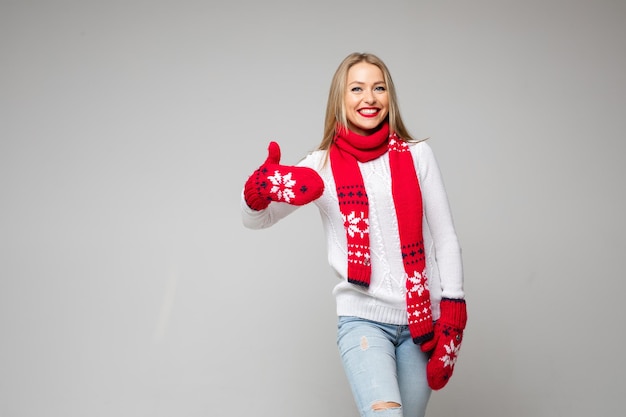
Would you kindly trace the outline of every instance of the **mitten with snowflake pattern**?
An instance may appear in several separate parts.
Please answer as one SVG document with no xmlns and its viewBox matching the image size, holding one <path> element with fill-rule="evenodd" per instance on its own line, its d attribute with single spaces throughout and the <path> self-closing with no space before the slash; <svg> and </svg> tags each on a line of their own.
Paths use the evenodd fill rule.
<svg viewBox="0 0 626 417">
<path fill-rule="evenodd" d="M 244 197 L 248 206 L 254 210 L 263 210 L 273 201 L 287 203 L 300 206 L 313 201 L 322 195 L 324 188 L 324 182 L 317 172 L 310 168 L 306 167 L 279 165 L 281 155 L 280 148 L 276 142 L 270 142 L 268 149 L 268 156 L 266 160 L 246 181 L 244 189 Z"/>
<path fill-rule="evenodd" d="M 467 321 L 466 306 L 465 300 L 461 299 L 451 299 L 445 298 L 441 300 L 440 307 L 441 315 L 434 325 L 434 333 L 435 335 L 433 339 L 421 345 L 421 350 L 425 352 L 433 351 L 427 365 L 427 378 L 429 386 L 434 390 L 438 390 L 442 388 L 446 385 L 453 373 L 454 368 L 461 345 L 464 330 Z"/>
</svg>

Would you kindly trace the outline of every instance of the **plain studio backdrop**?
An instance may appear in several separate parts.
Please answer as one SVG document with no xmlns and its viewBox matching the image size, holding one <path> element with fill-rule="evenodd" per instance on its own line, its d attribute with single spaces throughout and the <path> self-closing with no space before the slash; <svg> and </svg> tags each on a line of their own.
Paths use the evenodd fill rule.
<svg viewBox="0 0 626 417">
<path fill-rule="evenodd" d="M 352 51 L 374 52 L 388 64 L 396 83 L 403 116 L 414 136 L 428 139 L 441 165 L 464 254 L 469 323 L 455 374 L 447 388 L 433 394 L 427 416 L 623 416 L 624 253 L 625 245 L 626 2 L 618 0 L 338 1 L 138 1 L 0 1 L 0 417 L 330 416 L 357 417 L 336 349 L 333 287 L 338 281 L 328 266 L 321 223 L 315 206 L 304 207 L 269 230 L 251 231 L 242 227 L 239 208 L 241 187 L 249 174 L 265 159 L 269 140 L 281 143 L 284 163 L 293 164 L 316 147 L 321 138 L 328 87 L 338 63 Z"/>
</svg>

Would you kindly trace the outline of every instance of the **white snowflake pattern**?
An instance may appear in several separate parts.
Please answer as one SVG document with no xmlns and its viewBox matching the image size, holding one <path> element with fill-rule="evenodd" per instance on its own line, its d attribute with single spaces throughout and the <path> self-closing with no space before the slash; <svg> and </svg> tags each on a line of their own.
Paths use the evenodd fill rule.
<svg viewBox="0 0 626 417">
<path fill-rule="evenodd" d="M 360 216 L 353 210 L 349 215 L 343 215 L 344 224 L 346 228 L 348 234 L 352 237 L 359 233 L 362 239 L 366 233 L 369 233 L 369 222 L 364 213 L 361 211 Z"/>
<path fill-rule="evenodd" d="M 411 299 L 412 293 L 416 293 L 421 297 L 424 292 L 428 290 L 428 287 L 426 278 L 425 273 L 421 274 L 415 270 L 412 276 L 406 278 L 411 282 L 412 286 L 409 290 L 409 296 Z"/>
<path fill-rule="evenodd" d="M 405 152 L 409 151 L 409 147 L 408 147 L 407 143 L 399 139 L 399 137 L 395 133 L 390 136 L 389 146 L 390 148 L 391 149 L 397 152 Z"/>
<path fill-rule="evenodd" d="M 288 203 L 294 198 L 295 198 L 295 194 L 292 189 L 296 182 L 296 181 L 292 179 L 292 173 L 290 172 L 284 175 L 282 175 L 277 169 L 273 176 L 268 176 L 268 179 L 273 185 L 269 192 L 277 195 L 278 200 L 282 200 Z"/>
<path fill-rule="evenodd" d="M 449 345 L 443 345 L 446 351 L 446 355 L 445 355 L 438 359 L 444 363 L 444 367 L 450 366 L 448 367 L 453 368 L 457 360 L 457 357 L 461 346 L 460 342 L 456 347 L 453 340 L 451 340 Z"/>
</svg>

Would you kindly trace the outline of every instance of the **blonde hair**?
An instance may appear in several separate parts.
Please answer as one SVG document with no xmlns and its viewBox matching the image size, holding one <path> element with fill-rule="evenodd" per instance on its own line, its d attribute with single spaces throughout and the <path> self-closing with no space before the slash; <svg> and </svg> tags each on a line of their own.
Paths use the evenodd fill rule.
<svg viewBox="0 0 626 417">
<path fill-rule="evenodd" d="M 344 126 L 348 126 L 347 122 L 344 96 L 345 94 L 347 77 L 349 69 L 356 64 L 364 62 L 378 67 L 382 71 L 388 94 L 389 102 L 389 110 L 388 119 L 390 131 L 397 133 L 400 138 L 406 141 L 413 140 L 406 128 L 401 118 L 395 88 L 389 70 L 382 60 L 376 56 L 370 53 L 360 53 L 356 52 L 347 56 L 341 63 L 337 69 L 332 79 L 328 99 L 326 111 L 323 137 L 321 142 L 318 147 L 319 150 L 328 150 L 335 136 L 337 124 Z"/>
</svg>

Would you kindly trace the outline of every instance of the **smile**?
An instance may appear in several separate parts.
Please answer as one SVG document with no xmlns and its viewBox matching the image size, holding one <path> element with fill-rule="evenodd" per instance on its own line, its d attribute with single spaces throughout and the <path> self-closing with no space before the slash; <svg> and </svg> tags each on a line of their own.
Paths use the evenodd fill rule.
<svg viewBox="0 0 626 417">
<path fill-rule="evenodd" d="M 362 108 L 364 109 L 359 109 L 358 112 L 361 116 L 366 117 L 374 117 L 379 113 L 380 109 L 374 108 Z"/>
</svg>

